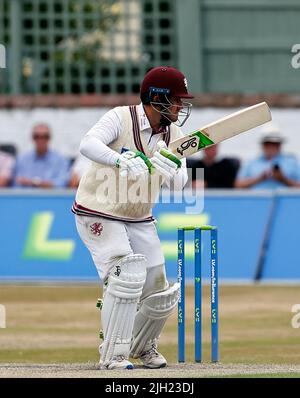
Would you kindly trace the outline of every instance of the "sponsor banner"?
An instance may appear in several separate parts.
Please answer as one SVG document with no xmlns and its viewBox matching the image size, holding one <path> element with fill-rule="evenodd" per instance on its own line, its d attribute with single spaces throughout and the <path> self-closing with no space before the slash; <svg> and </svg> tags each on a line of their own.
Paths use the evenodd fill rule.
<svg viewBox="0 0 300 398">
<path fill-rule="evenodd" d="M 300 220 L 300 195 L 298 191 L 292 190 L 286 190 L 277 194 L 273 212 L 273 221 L 271 227 L 269 239 L 266 243 L 267 247 L 267 254 L 262 275 L 262 279 L 275 280 L 282 283 L 285 280 L 300 280 L 300 248 L 298 247 L 300 234 L 299 230 Z"/>
<path fill-rule="evenodd" d="M 71 208 L 75 193 L 68 191 L 58 193 L 38 190 L 29 192 L 2 191 L 0 198 L 2 220 L 0 234 L 0 280 L 98 280 L 98 275 L 88 252 L 78 236 Z M 214 191 L 205 195 L 204 210 L 198 214 L 186 214 L 186 203 L 179 203 L 175 200 L 171 203 L 160 202 L 153 211 L 157 221 L 157 227 L 166 260 L 168 278 L 173 280 L 177 278 L 177 228 L 186 225 L 199 225 L 210 224 L 218 226 L 219 275 L 221 279 L 252 280 L 255 274 L 272 199 L 271 194 L 251 193 L 228 191 Z M 204 231 L 202 235 L 201 245 L 203 277 L 210 278 L 210 248 L 209 231 Z M 193 231 L 187 231 L 185 246 L 187 278 L 193 278 L 194 267 L 193 258 L 194 254 Z M 300 194 L 297 204 L 300 208 Z M 293 233 L 290 229 L 289 234 Z"/>
<path fill-rule="evenodd" d="M 73 194 L 50 195 L 42 194 L 28 194 L 24 194 L 0 196 L 0 201 L 2 212 L 2 220 L 0 234 L 1 245 L 0 250 L 0 279 L 74 279 L 97 278 L 97 273 L 87 251 L 78 237 L 74 221 L 74 216 L 70 209 L 73 201 Z"/>
<path fill-rule="evenodd" d="M 156 217 L 159 234 L 166 259 L 168 275 L 175 279 L 177 268 L 177 228 L 186 225 L 214 225 L 218 227 L 219 276 L 223 279 L 252 280 L 255 274 L 265 230 L 272 201 L 272 196 L 268 192 L 264 194 L 252 192 L 248 194 L 231 191 L 216 191 L 212 193 L 207 193 L 204 202 L 204 209 L 201 214 L 185 214 L 185 205 L 177 203 L 176 205 L 157 204 L 154 211 Z M 194 273 L 194 245 L 193 241 L 194 231 L 185 231 L 185 254 L 186 262 L 185 269 L 187 278 L 192 280 Z M 202 262 L 202 274 L 205 279 L 210 277 L 210 231 L 203 231 L 201 240 Z"/>
</svg>

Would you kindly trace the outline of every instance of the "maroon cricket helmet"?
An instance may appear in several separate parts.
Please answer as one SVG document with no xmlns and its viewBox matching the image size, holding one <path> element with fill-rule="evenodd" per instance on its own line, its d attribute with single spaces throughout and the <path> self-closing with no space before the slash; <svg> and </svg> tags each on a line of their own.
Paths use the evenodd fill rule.
<svg viewBox="0 0 300 398">
<path fill-rule="evenodd" d="M 143 95 L 152 92 L 160 93 L 175 97 L 182 98 L 193 98 L 195 97 L 188 92 L 187 80 L 181 71 L 169 66 L 160 66 L 151 69 L 145 76 L 141 85 L 141 95 Z"/>
</svg>

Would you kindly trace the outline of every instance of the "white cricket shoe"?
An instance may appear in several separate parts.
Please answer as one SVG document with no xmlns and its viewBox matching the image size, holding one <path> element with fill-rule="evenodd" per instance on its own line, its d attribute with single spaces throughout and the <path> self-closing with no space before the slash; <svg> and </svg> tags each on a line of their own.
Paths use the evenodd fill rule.
<svg viewBox="0 0 300 398">
<path fill-rule="evenodd" d="M 158 368 L 162 368 L 167 366 L 167 362 L 163 355 L 158 352 L 156 344 L 153 344 L 150 349 L 142 353 L 140 357 L 139 358 L 142 362 L 145 367 L 153 369 Z"/>
<path fill-rule="evenodd" d="M 103 369 L 111 370 L 118 369 L 132 369 L 134 368 L 133 364 L 129 361 L 122 355 L 118 355 L 118 356 L 113 357 L 109 364 L 105 365 L 104 365 L 100 363 L 100 368 Z"/>
</svg>

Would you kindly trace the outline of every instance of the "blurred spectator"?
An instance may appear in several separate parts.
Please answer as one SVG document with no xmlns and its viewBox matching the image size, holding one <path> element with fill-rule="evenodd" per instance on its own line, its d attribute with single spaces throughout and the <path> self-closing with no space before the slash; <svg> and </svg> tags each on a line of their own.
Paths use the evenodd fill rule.
<svg viewBox="0 0 300 398">
<path fill-rule="evenodd" d="M 88 168 L 91 163 L 91 161 L 83 155 L 79 154 L 77 158 L 75 160 L 71 168 L 71 174 L 69 184 L 69 186 L 73 188 L 77 188 L 79 184 L 79 182 L 82 176 Z"/>
<path fill-rule="evenodd" d="M 194 160 L 196 159 L 187 159 L 187 167 L 192 169 L 192 173 L 193 187 L 199 186 L 203 185 L 203 181 L 197 180 L 196 170 L 202 168 L 204 169 L 204 186 L 207 188 L 232 188 L 237 174 L 240 163 L 238 159 L 234 158 L 218 158 L 218 145 L 213 145 L 203 150 L 203 155 L 202 159 Z"/>
<path fill-rule="evenodd" d="M 64 187 L 67 185 L 69 178 L 69 161 L 55 151 L 49 149 L 49 144 L 51 136 L 49 127 L 45 124 L 39 124 L 33 127 L 32 137 L 35 146 L 34 150 L 19 157 L 17 160 L 15 172 L 15 186 L 24 187 L 39 187 L 43 188 L 60 187 Z"/>
<path fill-rule="evenodd" d="M 0 152 L 0 187 L 5 187 L 9 186 L 12 178 L 14 165 L 15 165 L 15 160 L 13 156 L 5 152 L 1 151 Z"/>
<path fill-rule="evenodd" d="M 238 188 L 273 189 L 283 187 L 300 187 L 300 167 L 298 161 L 294 156 L 281 154 L 283 139 L 276 131 L 275 133 L 267 135 L 261 140 L 263 155 L 251 161 L 242 168 L 239 173 L 235 185 Z"/>
</svg>

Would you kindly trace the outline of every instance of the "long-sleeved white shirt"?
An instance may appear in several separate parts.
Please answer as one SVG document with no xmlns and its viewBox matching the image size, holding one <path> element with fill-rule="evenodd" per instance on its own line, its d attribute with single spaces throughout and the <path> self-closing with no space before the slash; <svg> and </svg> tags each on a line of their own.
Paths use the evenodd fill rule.
<svg viewBox="0 0 300 398">
<path fill-rule="evenodd" d="M 120 135 L 122 131 L 121 118 L 118 108 L 114 108 L 106 113 L 86 134 L 80 145 L 80 150 L 81 154 L 93 161 L 102 164 L 114 166 L 121 155 L 107 146 L 117 139 Z M 163 134 L 158 134 L 152 135 L 152 128 L 146 115 L 142 104 L 137 105 L 137 112 L 140 124 L 140 128 L 141 134 L 144 134 L 150 150 L 155 150 L 159 141 L 163 139 Z M 186 160 L 182 158 L 182 165 L 174 179 L 174 185 L 179 190 L 183 188 L 188 179 L 186 167 Z"/>
</svg>

